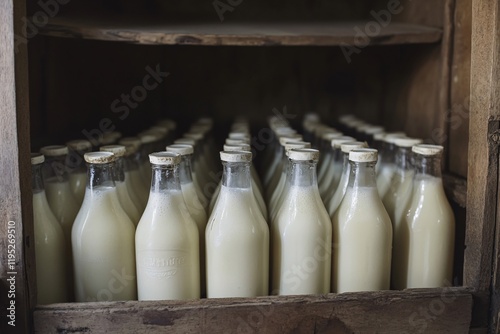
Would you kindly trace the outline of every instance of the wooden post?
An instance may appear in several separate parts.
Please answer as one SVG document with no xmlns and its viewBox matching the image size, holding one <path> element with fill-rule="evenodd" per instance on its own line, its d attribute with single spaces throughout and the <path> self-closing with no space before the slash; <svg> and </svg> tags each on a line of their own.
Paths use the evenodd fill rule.
<svg viewBox="0 0 500 334">
<path fill-rule="evenodd" d="M 15 311 L 8 310 L 7 315 L 16 315 L 10 318 L 3 316 L 0 322 L 0 333 L 23 333 L 32 331 L 32 311 L 34 304 L 34 245 L 32 215 L 31 175 L 29 133 L 27 44 L 23 42 L 16 45 L 15 36 L 22 37 L 22 18 L 25 14 L 25 1 L 6 0 L 0 2 L 0 149 L 2 156 L 0 160 L 0 306 L 2 316 L 9 307 Z"/>
</svg>

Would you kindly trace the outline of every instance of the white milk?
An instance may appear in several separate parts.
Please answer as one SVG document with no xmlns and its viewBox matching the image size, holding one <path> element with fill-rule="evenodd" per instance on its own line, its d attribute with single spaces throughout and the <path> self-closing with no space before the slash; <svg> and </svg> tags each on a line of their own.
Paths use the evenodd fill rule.
<svg viewBox="0 0 500 334">
<path fill-rule="evenodd" d="M 69 182 L 71 190 L 74 196 L 77 201 L 78 205 L 82 204 L 85 193 L 85 189 L 87 181 L 87 174 L 85 173 L 71 173 L 67 176 L 69 177 Z"/>
<path fill-rule="evenodd" d="M 407 288 L 427 288 L 451 285 L 452 281 L 453 258 L 455 230 L 455 221 L 453 213 L 445 195 L 441 178 L 417 175 L 415 180 L 413 194 L 410 209 L 406 217 L 406 222 L 408 230 L 408 261 Z"/>
<path fill-rule="evenodd" d="M 129 217 L 136 227 L 141 216 L 138 209 L 134 203 L 131 198 L 125 181 L 117 181 L 115 183 L 118 196 L 120 203 L 122 207 Z"/>
<path fill-rule="evenodd" d="M 267 224 L 252 196 L 250 189 L 229 188 L 222 186 L 217 205 L 209 219 L 206 232 L 207 297 L 211 298 L 234 297 L 247 297 L 268 295 L 269 265 L 269 232 Z"/>
<path fill-rule="evenodd" d="M 323 205 L 316 189 L 310 186 L 291 186 L 289 191 L 275 219 L 271 224 L 273 284 L 272 288 L 273 292 L 282 295 L 315 294 L 327 294 L 330 290 L 331 260 L 331 248 L 332 230 L 330 218 Z"/>
<path fill-rule="evenodd" d="M 348 187 L 345 196 L 333 218 L 333 226 L 332 285 L 333 292 L 364 291 L 389 290 L 390 283 L 391 261 L 392 228 L 390 219 L 382 203 L 379 198 L 375 187 L 360 187 L 356 189 Z"/>
<path fill-rule="evenodd" d="M 147 206 L 137 228 L 136 237 L 137 274 L 138 294 L 139 300 L 191 299 L 200 298 L 200 273 L 198 228 L 187 211 L 181 191 L 169 190 L 170 194 L 151 192 Z"/>
<path fill-rule="evenodd" d="M 106 187 L 97 187 L 91 192 L 88 188 L 81 208 L 76 218 L 72 231 L 72 238 L 76 302 L 95 301 L 126 300 L 136 300 L 135 256 L 134 245 L 135 230 L 134 225 L 120 205 L 116 192 L 116 188 Z"/>
<path fill-rule="evenodd" d="M 380 167 L 379 173 L 377 176 L 377 187 L 379 194 L 380 198 L 384 198 L 389 188 L 392 181 L 395 170 L 395 168 L 394 164 L 385 164 Z"/>
<path fill-rule="evenodd" d="M 33 193 L 33 212 L 35 243 L 37 289 L 37 300 L 38 304 L 60 303 L 68 301 L 68 286 L 67 267 L 69 263 L 67 257 L 67 246 L 62 228 L 54 215 L 50 209 L 44 192 Z"/>
<path fill-rule="evenodd" d="M 71 229 L 79 209 L 79 207 L 73 195 L 68 181 L 58 183 L 56 177 L 46 179 L 44 183 L 47 200 L 52 211 L 62 226 L 66 240 L 71 240 Z"/>
</svg>

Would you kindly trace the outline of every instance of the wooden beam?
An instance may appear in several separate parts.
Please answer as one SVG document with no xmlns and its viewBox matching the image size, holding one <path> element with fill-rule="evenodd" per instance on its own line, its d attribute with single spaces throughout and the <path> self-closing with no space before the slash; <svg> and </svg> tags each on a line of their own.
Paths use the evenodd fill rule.
<svg viewBox="0 0 500 334">
<path fill-rule="evenodd" d="M 25 1 L 18 1 L 9 0 L 0 2 L 0 150 L 2 157 L 0 164 L 0 250 L 1 257 L 0 266 L 0 307 L 4 315 L 8 307 L 12 308 L 12 301 L 15 308 L 15 328 L 7 323 L 12 320 L 3 316 L 0 322 L 0 332 L 5 333 L 14 332 L 18 333 L 29 332 L 31 328 L 32 305 L 34 305 L 34 281 L 29 281 L 35 276 L 30 274 L 34 272 L 34 245 L 32 217 L 31 173 L 29 141 L 28 81 L 27 68 L 27 47 L 25 43 L 17 44 L 15 38 L 23 35 L 21 26 L 24 22 L 20 19 L 25 15 Z M 9 261 L 8 252 L 15 255 L 15 261 Z M 7 315 L 12 314 L 11 310 L 7 310 Z M 15 293 L 11 293 L 14 287 Z"/>
<path fill-rule="evenodd" d="M 466 333 L 469 328 L 472 304 L 472 298 L 470 289 L 457 287 L 441 289 L 417 289 L 402 291 L 390 291 L 332 294 L 317 296 L 274 296 L 255 298 L 206 299 L 189 301 L 122 302 L 63 304 L 38 307 L 34 314 L 36 333 L 84 333 L 105 332 L 138 333 L 176 332 L 189 333 L 320 333 L 356 333 L 365 332 L 398 333 L 433 332 Z"/>
</svg>

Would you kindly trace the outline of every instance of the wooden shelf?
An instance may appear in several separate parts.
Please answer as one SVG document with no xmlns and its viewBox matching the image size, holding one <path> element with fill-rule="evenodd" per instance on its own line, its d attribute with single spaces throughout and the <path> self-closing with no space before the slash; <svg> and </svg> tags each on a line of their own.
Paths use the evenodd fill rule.
<svg viewBox="0 0 500 334">
<path fill-rule="evenodd" d="M 298 46 L 320 46 L 359 45 L 359 38 L 356 39 L 358 29 L 365 30 L 366 22 L 347 22 L 283 23 L 223 23 L 219 22 L 205 23 L 160 23 L 156 20 L 145 21 L 120 19 L 86 20 L 79 18 L 70 18 L 56 17 L 49 22 L 41 31 L 43 35 L 58 37 L 122 42 L 138 44 L 163 45 L 220 45 L 243 46 L 271 46 L 275 45 Z M 431 43 L 440 42 L 442 35 L 442 31 L 436 28 L 402 23 L 392 23 L 386 27 L 382 27 L 379 34 L 370 38 L 369 45 L 386 45 Z"/>
<path fill-rule="evenodd" d="M 412 289 L 401 291 L 389 291 L 297 296 L 273 296 L 254 298 L 205 299 L 188 301 L 144 301 L 56 304 L 37 307 L 34 313 L 35 332 L 44 333 L 83 333 L 104 332 L 137 333 L 175 332 L 190 333 L 313 333 L 331 333 L 335 332 L 350 333 L 371 332 L 386 333 L 421 332 L 444 333 L 467 333 L 470 325 L 472 305 L 472 289 L 463 287 L 429 289 Z"/>
</svg>

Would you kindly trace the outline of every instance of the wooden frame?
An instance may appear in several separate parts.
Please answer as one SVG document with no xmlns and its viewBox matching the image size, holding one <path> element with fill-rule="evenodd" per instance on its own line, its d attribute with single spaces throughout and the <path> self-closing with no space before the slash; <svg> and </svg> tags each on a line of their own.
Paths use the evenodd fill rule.
<svg viewBox="0 0 500 334">
<path fill-rule="evenodd" d="M 94 304 L 63 304 L 37 307 L 34 313 L 35 329 L 41 332 L 70 330 L 77 331 L 100 329 L 103 323 L 110 329 L 134 332 L 165 329 L 214 331 L 238 328 L 238 317 L 251 317 L 255 310 L 266 312 L 275 311 L 276 317 L 264 317 L 262 330 L 272 332 L 297 329 L 301 331 L 324 330 L 354 331 L 375 330 L 366 324 L 370 321 L 380 325 L 376 331 L 411 331 L 415 329 L 405 318 L 410 311 L 442 301 L 442 295 L 452 292 L 457 301 L 445 308 L 439 321 L 432 321 L 428 330 L 462 329 L 471 320 L 471 332 L 499 331 L 500 298 L 498 292 L 500 285 L 500 214 L 498 196 L 500 188 L 499 178 L 500 110 L 500 46 L 499 3 L 494 0 L 472 0 L 472 34 L 470 83 L 469 160 L 468 166 L 466 243 L 464 269 L 464 286 L 450 289 L 415 290 L 337 295 L 294 297 L 265 297 L 253 299 L 203 300 L 187 302 L 137 302 Z M 6 249 L 9 243 L 8 222 L 15 221 L 16 261 L 16 331 L 30 331 L 33 325 L 32 318 L 35 302 L 33 235 L 30 183 L 27 59 L 26 44 L 19 45 L 19 51 L 15 52 L 15 38 L 22 35 L 21 19 L 25 13 L 24 2 L 7 1 L 0 3 L 0 126 L 0 149 L 3 157 L 0 161 L 0 204 L 0 249 Z M 8 307 L 6 279 L 11 275 L 6 254 L 0 264 L 0 308 Z M 458 69 L 451 67 L 449 105 L 466 97 L 463 83 L 459 89 L 452 79 Z M 450 178 L 451 194 L 462 206 L 465 201 L 463 180 Z M 465 0 L 446 1 L 445 7 L 456 17 L 469 7 Z M 452 59 L 450 64 L 459 66 L 467 57 L 467 53 L 459 49 L 456 39 L 452 56 L 461 54 L 462 58 Z M 253 36 L 250 42 L 265 45 L 268 40 Z M 0 332 L 8 332 L 11 328 L 2 320 Z M 455 30 L 455 39 L 468 32 Z M 239 43 L 237 39 L 227 39 L 228 43 Z M 471 295 L 474 300 L 472 318 L 470 312 L 472 305 Z M 338 43 L 327 38 L 325 43 Z M 193 40 L 181 39 L 187 43 Z"/>
</svg>

